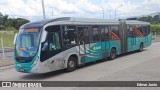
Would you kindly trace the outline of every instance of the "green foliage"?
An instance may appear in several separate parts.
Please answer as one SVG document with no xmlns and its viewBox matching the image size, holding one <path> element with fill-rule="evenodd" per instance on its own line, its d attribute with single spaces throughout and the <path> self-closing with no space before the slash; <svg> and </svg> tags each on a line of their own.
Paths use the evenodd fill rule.
<svg viewBox="0 0 160 90">
<path fill-rule="evenodd" d="M 7 26 L 6 29 L 6 31 L 14 31 L 16 33 L 19 31 L 13 27 L 9 26 Z"/>
<path fill-rule="evenodd" d="M 158 33 L 160 36 L 160 16 L 159 15 L 155 15 L 154 17 L 149 16 L 145 17 L 142 17 L 137 20 L 148 22 L 152 23 L 151 24 L 151 29 L 154 35 L 155 31 L 157 35 Z"/>
<path fill-rule="evenodd" d="M 153 16 L 155 17 L 150 16 L 144 17 L 139 18 L 138 20 L 142 21 L 149 22 L 153 24 L 157 24 L 160 23 L 160 16 L 158 15 Z"/>
<path fill-rule="evenodd" d="M 12 19 L 14 18 L 7 18 L 10 16 L 6 15 L 1 17 L 0 18 L 0 30 L 6 30 L 13 31 L 17 32 L 22 25 L 27 23 L 30 22 L 30 21 L 26 19 L 20 18 Z"/>
<path fill-rule="evenodd" d="M 159 15 L 157 15 L 152 18 L 152 23 L 157 23 L 155 24 L 160 23 L 160 19 Z"/>
<path fill-rule="evenodd" d="M 0 30 L 4 30 L 6 28 L 4 26 L 0 25 Z"/>
<path fill-rule="evenodd" d="M 5 26 L 8 19 L 8 15 L 6 15 L 1 17 L 0 18 L 0 25 L 1 25 Z"/>
<path fill-rule="evenodd" d="M 160 36 L 160 24 L 153 24 L 151 25 L 151 29 L 154 35 L 155 31 L 157 35 L 158 33 Z"/>
<path fill-rule="evenodd" d="M 14 19 L 10 18 L 9 20 L 8 18 L 7 25 L 12 26 L 16 29 L 18 30 L 22 25 L 27 23 L 31 21 L 21 18 Z"/>
</svg>

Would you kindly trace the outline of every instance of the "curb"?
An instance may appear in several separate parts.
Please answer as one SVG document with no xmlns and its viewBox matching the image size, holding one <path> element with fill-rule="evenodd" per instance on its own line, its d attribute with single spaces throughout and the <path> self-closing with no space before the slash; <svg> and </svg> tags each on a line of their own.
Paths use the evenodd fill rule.
<svg viewBox="0 0 160 90">
<path fill-rule="evenodd" d="M 3 51 L 6 52 L 15 52 L 13 51 Z M 0 53 L 3 53 L 1 50 Z"/>
</svg>

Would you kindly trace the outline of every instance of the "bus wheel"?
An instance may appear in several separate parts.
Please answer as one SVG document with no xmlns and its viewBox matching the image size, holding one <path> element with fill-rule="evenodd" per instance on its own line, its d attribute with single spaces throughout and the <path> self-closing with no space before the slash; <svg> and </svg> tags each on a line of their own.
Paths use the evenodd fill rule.
<svg viewBox="0 0 160 90">
<path fill-rule="evenodd" d="M 70 57 L 67 64 L 67 71 L 72 72 L 70 71 L 74 71 L 77 67 L 77 63 L 76 58 L 72 57 Z"/>
<path fill-rule="evenodd" d="M 139 52 L 142 52 L 143 50 L 143 43 L 140 44 Z"/>
<path fill-rule="evenodd" d="M 114 60 L 116 57 L 116 49 L 114 48 L 112 48 L 110 54 L 110 60 Z"/>
</svg>

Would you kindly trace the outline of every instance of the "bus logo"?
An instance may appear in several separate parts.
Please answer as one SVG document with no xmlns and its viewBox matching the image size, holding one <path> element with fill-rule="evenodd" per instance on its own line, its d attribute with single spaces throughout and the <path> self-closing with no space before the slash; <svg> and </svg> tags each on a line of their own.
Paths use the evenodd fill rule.
<svg viewBox="0 0 160 90">
<path fill-rule="evenodd" d="M 11 82 L 2 82 L 2 87 L 11 87 Z"/>
<path fill-rule="evenodd" d="M 94 47 L 93 50 L 100 50 L 101 48 L 101 46 L 96 46 L 98 47 Z"/>
</svg>

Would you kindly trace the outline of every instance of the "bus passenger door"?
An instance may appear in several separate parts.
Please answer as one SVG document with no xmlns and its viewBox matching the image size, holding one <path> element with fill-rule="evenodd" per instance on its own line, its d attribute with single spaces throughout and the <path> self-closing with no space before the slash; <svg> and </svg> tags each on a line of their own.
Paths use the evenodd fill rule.
<svg viewBox="0 0 160 90">
<path fill-rule="evenodd" d="M 86 58 L 85 55 L 88 54 L 89 54 L 90 45 L 89 42 L 89 36 L 88 27 L 77 27 L 78 33 L 78 39 L 79 49 L 79 53 L 82 57 L 81 62 L 84 63 L 86 62 Z"/>
<path fill-rule="evenodd" d="M 132 37 L 131 39 L 133 40 L 131 40 L 132 50 L 136 50 L 137 40 L 137 34 L 136 36 L 135 32 L 133 28 L 132 34 L 131 38 Z"/>
<path fill-rule="evenodd" d="M 109 27 L 107 26 L 102 26 L 104 27 L 100 27 L 100 33 L 101 33 L 100 37 L 101 45 L 102 53 L 102 57 L 105 58 L 109 56 L 110 45 L 109 44 Z"/>
<path fill-rule="evenodd" d="M 132 51 L 135 50 L 136 44 L 136 35 L 134 30 L 134 26 L 127 26 L 128 32 L 128 51 Z"/>
</svg>

